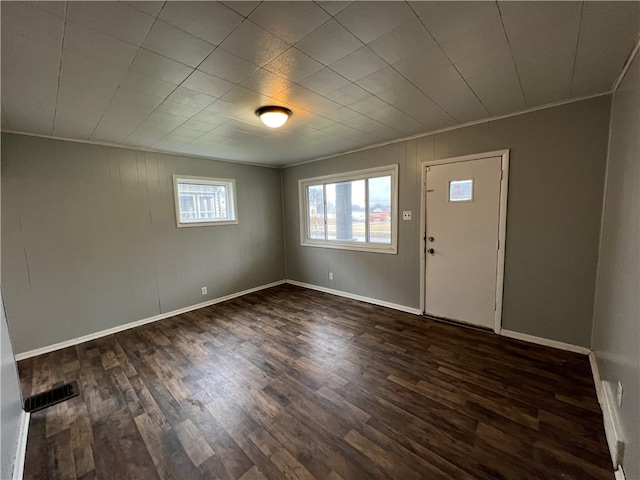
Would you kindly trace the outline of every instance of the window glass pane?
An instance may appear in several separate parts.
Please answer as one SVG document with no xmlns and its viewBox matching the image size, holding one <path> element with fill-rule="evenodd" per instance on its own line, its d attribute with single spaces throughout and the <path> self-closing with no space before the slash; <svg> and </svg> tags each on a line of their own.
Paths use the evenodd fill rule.
<svg viewBox="0 0 640 480">
<path fill-rule="evenodd" d="M 468 180 L 450 181 L 449 202 L 467 202 L 473 200 L 473 179 Z"/>
<path fill-rule="evenodd" d="M 237 219 L 234 195 L 235 189 L 235 180 L 231 179 L 202 177 L 182 177 L 173 175 L 176 197 L 177 227 L 186 226 L 190 227 L 216 225 L 225 225 L 237 223 Z"/>
<path fill-rule="evenodd" d="M 307 190 L 308 218 L 308 239 L 325 239 L 324 199 L 323 186 L 321 185 L 317 185 L 313 186 L 309 186 Z"/>
<path fill-rule="evenodd" d="M 180 204 L 180 217 L 181 221 L 187 221 L 196 219 L 195 199 L 195 195 L 191 195 L 179 194 Z"/>
<path fill-rule="evenodd" d="M 374 243 L 391 244 L 391 226 L 392 222 L 391 201 L 391 175 L 382 177 L 372 178 L 368 180 L 369 204 L 369 237 L 368 241 Z"/>
<path fill-rule="evenodd" d="M 352 242 L 366 242 L 365 221 L 365 180 L 358 180 L 354 181 L 326 184 L 328 240 L 334 240 Z"/>
</svg>

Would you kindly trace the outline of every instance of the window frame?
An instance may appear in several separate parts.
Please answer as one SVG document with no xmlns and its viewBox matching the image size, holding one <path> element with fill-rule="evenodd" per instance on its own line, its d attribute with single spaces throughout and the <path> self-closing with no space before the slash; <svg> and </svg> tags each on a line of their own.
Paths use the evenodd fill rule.
<svg viewBox="0 0 640 480">
<path fill-rule="evenodd" d="M 398 220 L 398 164 L 392 164 L 373 168 L 302 179 L 298 179 L 300 235 L 300 244 L 304 247 L 313 247 L 390 254 L 397 254 Z M 309 227 L 309 208 L 307 191 L 308 187 L 322 185 L 325 193 L 327 184 L 364 180 L 391 175 L 391 204 L 390 209 L 391 217 L 391 244 L 384 244 L 366 241 L 370 215 L 370 207 L 368 187 L 368 181 L 365 190 L 365 242 L 348 242 L 337 240 L 321 239 L 313 239 L 308 237 Z M 327 223 L 326 206 L 326 196 L 324 202 L 324 214 L 325 232 Z"/>
<path fill-rule="evenodd" d="M 175 174 L 173 178 L 174 201 L 176 220 L 176 224 L 178 228 L 191 227 L 199 227 L 229 225 L 238 224 L 237 205 L 236 184 L 235 179 L 181 175 Z M 218 220 L 210 218 L 192 222 L 182 222 L 180 216 L 180 199 L 179 184 L 212 185 L 225 187 L 227 194 L 227 203 L 226 207 L 228 211 L 227 218 Z M 195 211 L 196 216 L 199 209 L 199 199 L 197 194 L 193 194 Z"/>
</svg>

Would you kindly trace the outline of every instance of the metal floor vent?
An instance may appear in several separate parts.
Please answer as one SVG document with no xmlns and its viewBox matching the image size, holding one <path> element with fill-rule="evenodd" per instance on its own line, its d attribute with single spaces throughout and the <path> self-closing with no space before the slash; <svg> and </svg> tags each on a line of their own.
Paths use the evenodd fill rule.
<svg viewBox="0 0 640 480">
<path fill-rule="evenodd" d="M 35 412 L 72 398 L 78 395 L 79 390 L 77 382 L 73 381 L 72 383 L 63 385 L 30 397 L 25 400 L 24 409 L 27 412 Z"/>
</svg>

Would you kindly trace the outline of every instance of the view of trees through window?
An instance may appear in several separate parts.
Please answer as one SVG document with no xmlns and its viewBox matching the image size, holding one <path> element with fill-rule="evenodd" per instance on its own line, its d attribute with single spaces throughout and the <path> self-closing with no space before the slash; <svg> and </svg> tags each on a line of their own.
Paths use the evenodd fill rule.
<svg viewBox="0 0 640 480">
<path fill-rule="evenodd" d="M 364 243 L 391 244 L 392 220 L 392 178 L 390 174 L 385 176 L 375 177 L 342 182 L 307 186 L 308 224 L 308 239 Z"/>
</svg>

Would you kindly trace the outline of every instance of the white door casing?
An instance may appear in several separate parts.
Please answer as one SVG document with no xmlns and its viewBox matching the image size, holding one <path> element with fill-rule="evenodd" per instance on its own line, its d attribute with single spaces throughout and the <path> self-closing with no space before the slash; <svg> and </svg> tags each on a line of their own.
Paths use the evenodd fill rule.
<svg viewBox="0 0 640 480">
<path fill-rule="evenodd" d="M 506 232 L 506 206 L 508 179 L 508 150 L 428 162 L 423 165 L 423 236 L 422 288 L 421 309 L 425 314 L 492 329 L 499 334 L 501 326 L 505 236 Z"/>
</svg>

